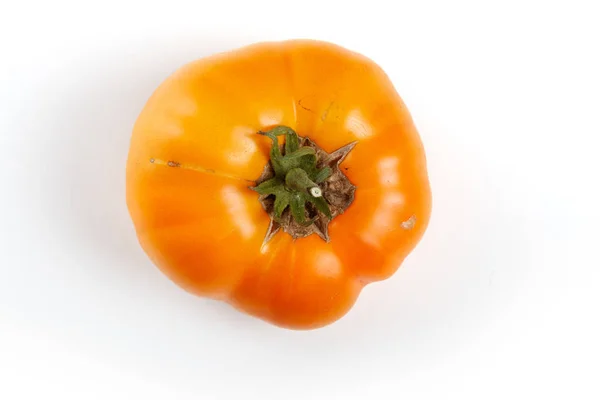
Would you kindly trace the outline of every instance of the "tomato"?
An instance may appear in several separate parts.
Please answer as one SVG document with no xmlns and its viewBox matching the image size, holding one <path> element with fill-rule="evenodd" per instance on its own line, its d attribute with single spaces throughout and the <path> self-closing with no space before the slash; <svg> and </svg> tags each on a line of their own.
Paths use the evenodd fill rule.
<svg viewBox="0 0 600 400">
<path fill-rule="evenodd" d="M 146 103 L 133 129 L 126 171 L 127 205 L 142 248 L 159 268 L 178 285 L 193 294 L 226 301 L 238 309 L 276 325 L 292 329 L 311 329 L 328 325 L 347 313 L 366 284 L 390 277 L 422 238 L 430 219 L 431 197 L 424 147 L 407 108 L 382 69 L 367 57 L 330 43 L 303 39 L 255 44 L 186 64 L 161 84 Z"/>
</svg>

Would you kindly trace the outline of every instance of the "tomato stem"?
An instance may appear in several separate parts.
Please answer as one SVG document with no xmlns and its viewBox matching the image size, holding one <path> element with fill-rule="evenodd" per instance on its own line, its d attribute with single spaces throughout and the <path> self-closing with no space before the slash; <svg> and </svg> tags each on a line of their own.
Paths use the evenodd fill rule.
<svg viewBox="0 0 600 400">
<path fill-rule="evenodd" d="M 323 183 L 331 174 L 332 170 L 328 167 L 318 168 L 317 163 L 318 159 L 314 148 L 307 146 L 300 146 L 297 133 L 291 128 L 284 126 L 278 126 L 266 132 L 261 131 L 258 133 L 268 137 L 272 140 L 272 146 L 270 152 L 270 162 L 275 173 L 274 179 L 264 182 L 252 189 L 263 195 L 275 195 L 276 213 L 279 218 L 289 205 L 292 215 L 297 223 L 305 224 L 306 204 L 312 201 L 308 198 L 322 197 L 322 190 L 316 182 Z M 325 216 L 332 218 L 327 201 L 319 203 L 318 211 L 322 211 Z M 278 140 L 278 136 L 285 136 L 285 154 L 282 154 Z"/>
<path fill-rule="evenodd" d="M 355 143 L 345 146 L 335 152 L 328 154 L 307 138 L 301 139 L 292 128 L 285 126 L 278 126 L 266 131 L 259 131 L 258 133 L 271 139 L 272 145 L 269 152 L 270 158 L 269 169 L 263 179 L 251 189 L 259 193 L 266 210 L 270 213 L 272 220 L 270 231 L 267 235 L 266 241 L 274 234 L 271 230 L 278 230 L 280 225 L 294 237 L 305 236 L 313 232 L 318 234 L 328 242 L 327 224 L 336 215 L 344 211 L 353 199 L 355 188 L 339 170 L 338 165 L 352 149 Z M 279 145 L 278 136 L 284 136 L 284 145 Z M 331 185 L 330 178 L 338 183 Z M 296 222 L 295 229 L 290 221 Z M 333 206 L 335 214 L 331 211 Z M 335 200 L 333 205 L 331 199 Z"/>
</svg>

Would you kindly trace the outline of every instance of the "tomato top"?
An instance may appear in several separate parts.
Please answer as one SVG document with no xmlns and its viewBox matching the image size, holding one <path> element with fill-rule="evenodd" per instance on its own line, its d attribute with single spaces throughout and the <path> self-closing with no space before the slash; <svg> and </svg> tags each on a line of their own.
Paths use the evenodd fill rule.
<svg viewBox="0 0 600 400">
<path fill-rule="evenodd" d="M 182 67 L 159 86 L 142 111 L 134 127 L 127 167 L 127 203 L 142 247 L 161 270 L 182 287 L 195 294 L 221 299 L 248 313 L 283 327 L 302 329 L 321 327 L 338 319 L 348 311 L 366 283 L 390 277 L 420 240 L 429 222 L 431 200 L 424 149 L 409 113 L 385 73 L 370 59 L 332 44 L 313 41 L 287 41 L 275 43 L 263 43 L 198 60 Z"/>
</svg>

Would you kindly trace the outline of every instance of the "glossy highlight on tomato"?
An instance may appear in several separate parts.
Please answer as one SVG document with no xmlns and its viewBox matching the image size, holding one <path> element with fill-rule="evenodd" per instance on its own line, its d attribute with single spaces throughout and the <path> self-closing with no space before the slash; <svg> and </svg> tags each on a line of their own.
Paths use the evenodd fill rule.
<svg viewBox="0 0 600 400">
<path fill-rule="evenodd" d="M 240 310 L 281 327 L 293 329 L 313 329 L 330 324 L 347 313 L 366 284 L 390 277 L 423 237 L 431 214 L 431 195 L 423 146 L 409 112 L 384 71 L 370 59 L 334 44 L 308 40 L 259 43 L 194 61 L 180 68 L 156 89 L 140 114 L 133 129 L 126 170 L 127 203 L 141 246 L 153 262 L 174 282 L 193 294 L 226 301 Z"/>
</svg>

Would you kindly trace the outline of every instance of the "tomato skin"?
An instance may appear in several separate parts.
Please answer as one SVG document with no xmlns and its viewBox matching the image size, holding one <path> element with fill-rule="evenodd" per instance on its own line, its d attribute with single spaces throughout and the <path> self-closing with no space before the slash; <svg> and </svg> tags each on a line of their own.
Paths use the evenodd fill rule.
<svg viewBox="0 0 600 400">
<path fill-rule="evenodd" d="M 409 112 L 383 70 L 366 57 L 332 44 L 318 41 L 293 40 L 257 44 L 198 60 L 182 67 L 160 85 L 145 105 L 133 129 L 126 171 L 127 203 L 141 246 L 155 264 L 172 280 L 189 292 L 226 301 L 238 309 L 279 326 L 294 329 L 313 329 L 330 324 L 347 313 L 366 284 L 390 277 L 419 242 L 428 225 L 431 209 L 431 196 L 424 149 Z M 285 125 L 310 138 L 326 151 L 331 152 L 353 141 L 359 142 L 341 165 L 341 170 L 357 188 L 354 201 L 346 211 L 332 220 L 329 230 L 331 241 L 326 242 L 315 235 L 295 240 L 281 231 L 266 243 L 262 243 L 270 221 L 258 200 L 258 195 L 250 189 L 269 161 L 269 139 L 255 133 L 277 125 Z"/>
</svg>

